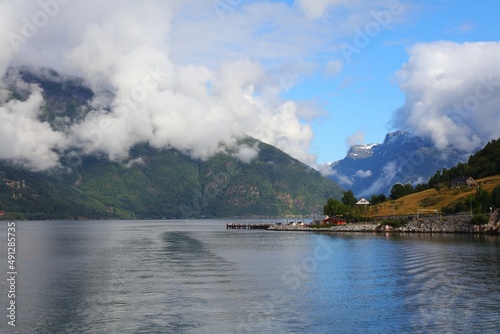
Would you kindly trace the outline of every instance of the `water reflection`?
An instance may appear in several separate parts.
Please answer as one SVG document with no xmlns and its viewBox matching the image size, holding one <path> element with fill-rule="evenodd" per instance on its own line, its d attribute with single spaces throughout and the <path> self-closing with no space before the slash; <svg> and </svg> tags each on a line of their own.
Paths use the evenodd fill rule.
<svg viewBox="0 0 500 334">
<path fill-rule="evenodd" d="M 20 309 L 18 326 L 32 328 L 37 332 L 46 333 L 75 331 L 74 324 L 83 324 L 83 331 L 88 320 L 80 310 L 91 309 L 92 305 L 87 303 L 88 297 L 102 280 L 99 271 L 92 270 L 94 266 L 98 265 L 102 258 L 89 258 L 96 244 L 106 241 L 105 235 L 98 238 L 92 233 L 86 233 L 84 229 L 79 229 L 77 233 L 67 233 L 72 230 L 62 223 L 52 222 L 38 223 L 26 229 L 24 225 L 29 223 L 20 222 L 19 226 L 20 250 L 19 274 L 20 280 L 20 291 L 19 296 L 23 306 Z"/>
<path fill-rule="evenodd" d="M 341 235 L 266 231 L 225 231 L 223 222 L 149 222 L 64 222 L 24 223 L 19 232 L 20 319 L 18 333 L 232 333 L 357 333 L 361 331 L 386 333 L 419 332 L 470 332 L 499 333 L 500 295 L 500 245 L 498 238 L 454 235 L 403 235 L 345 234 Z M 0 324 L 0 332 L 6 332 L 5 324 Z"/>
<path fill-rule="evenodd" d="M 498 244 L 492 243 L 489 237 L 478 238 L 469 236 L 445 235 L 432 235 L 422 244 L 422 236 L 406 241 L 407 246 L 403 248 L 402 260 L 405 270 L 405 309 L 410 321 L 412 328 L 432 332 L 477 332 L 480 327 L 482 331 L 493 331 L 498 328 L 497 322 L 500 309 L 500 294 L 497 288 L 498 278 L 494 273 L 500 272 L 499 251 Z"/>
</svg>

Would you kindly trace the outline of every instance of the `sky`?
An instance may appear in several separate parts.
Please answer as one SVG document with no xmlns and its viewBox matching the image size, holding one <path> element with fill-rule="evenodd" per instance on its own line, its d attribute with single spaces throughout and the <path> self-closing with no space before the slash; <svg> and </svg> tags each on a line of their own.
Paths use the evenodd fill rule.
<svg viewBox="0 0 500 334">
<path fill-rule="evenodd" d="M 351 145 L 382 142 L 387 132 L 401 129 L 432 139 L 439 148 L 456 147 L 472 153 L 491 139 L 500 137 L 500 26 L 497 19 L 500 3 L 496 1 L 425 0 L 421 1 L 391 0 L 298 0 L 280 1 L 200 0 L 99 1 L 95 0 L 0 0 L 0 76 L 5 78 L 0 84 L 0 160 L 9 160 L 35 170 L 46 170 L 58 166 L 62 157 L 77 154 L 101 154 L 112 160 L 127 162 L 129 149 L 137 143 L 147 143 L 158 148 L 176 148 L 195 158 L 206 159 L 218 152 L 230 153 L 247 163 L 258 155 L 258 147 L 239 144 L 238 140 L 248 134 L 274 146 L 315 168 L 343 158 Z M 55 129 L 37 119 L 45 101 L 40 87 L 26 84 L 8 68 L 30 65 L 42 73 L 45 66 L 65 74 L 81 76 L 96 93 L 91 111 L 84 121 Z M 29 99 L 21 101 L 13 100 L 10 93 L 14 86 L 29 91 Z"/>
</svg>

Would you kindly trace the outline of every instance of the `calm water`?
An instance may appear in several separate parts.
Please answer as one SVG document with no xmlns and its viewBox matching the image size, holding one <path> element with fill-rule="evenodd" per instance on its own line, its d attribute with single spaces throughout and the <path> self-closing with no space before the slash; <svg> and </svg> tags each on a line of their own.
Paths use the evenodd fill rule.
<svg viewBox="0 0 500 334">
<path fill-rule="evenodd" d="M 6 314 L 8 286 L 4 278 L 0 284 L 3 314 L 0 332 L 36 333 L 411 333 L 500 333 L 500 240 L 496 237 L 453 235 L 393 235 L 352 234 L 334 235 L 294 232 L 251 231 L 225 230 L 225 221 L 133 221 L 129 222 L 17 222 L 17 229 L 17 325 L 15 329 L 7 326 Z M 8 226 L 4 221 L 1 234 L 2 277 L 7 277 L 6 235 Z"/>
</svg>

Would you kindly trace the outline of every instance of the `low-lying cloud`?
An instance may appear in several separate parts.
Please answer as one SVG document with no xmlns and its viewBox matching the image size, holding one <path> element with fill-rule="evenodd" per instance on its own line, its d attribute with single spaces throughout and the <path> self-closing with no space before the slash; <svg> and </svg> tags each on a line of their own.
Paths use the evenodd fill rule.
<svg viewBox="0 0 500 334">
<path fill-rule="evenodd" d="M 42 170 L 50 168 L 60 159 L 56 151 L 66 145 L 66 140 L 65 135 L 52 130 L 48 123 L 43 123 L 38 120 L 38 114 L 43 103 L 43 98 L 40 89 L 36 86 L 29 87 L 32 91 L 28 99 L 22 102 L 17 100 L 11 100 L 7 102 L 2 101 L 0 108 L 0 158 L 18 162 L 33 170 Z"/>
<path fill-rule="evenodd" d="M 372 176 L 374 174 L 369 170 L 365 170 L 367 171 L 362 170 L 358 170 L 354 175 L 356 177 L 363 178 L 367 178 Z"/>
</svg>

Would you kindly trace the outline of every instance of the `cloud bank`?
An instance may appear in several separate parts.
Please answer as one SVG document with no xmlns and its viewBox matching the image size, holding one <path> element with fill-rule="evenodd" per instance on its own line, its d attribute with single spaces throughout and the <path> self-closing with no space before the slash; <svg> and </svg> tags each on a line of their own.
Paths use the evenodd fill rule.
<svg viewBox="0 0 500 334">
<path fill-rule="evenodd" d="M 80 153 L 104 155 L 113 160 L 127 160 L 129 148 L 141 142 L 159 148 L 176 148 L 198 159 L 206 159 L 218 152 L 228 151 L 247 163 L 259 153 L 255 147 L 238 147 L 238 140 L 249 135 L 275 146 L 304 162 L 314 166 L 317 159 L 310 152 L 314 134 L 310 125 L 311 115 L 321 115 L 311 104 L 284 99 L 282 95 L 304 76 L 318 71 L 334 76 L 345 66 L 336 56 L 344 38 L 351 39 L 357 28 L 372 19 L 373 10 L 386 10 L 388 1 L 369 2 L 330 0 L 319 1 L 299 0 L 294 5 L 272 1 L 228 1 L 223 9 L 215 8 L 212 0 L 131 1 L 25 0 L 12 1 L 0 0 L 0 77 L 4 77 L 9 68 L 24 65 L 53 68 L 59 72 L 82 77 L 96 94 L 86 117 L 76 123 L 54 128 L 39 119 L 46 104 L 40 87 L 28 85 L 14 75 L 0 82 L 0 160 L 14 161 L 34 170 L 45 170 L 59 165 L 61 157 Z M 409 50 L 410 59 L 397 76 L 408 101 L 394 114 L 394 127 L 415 129 L 415 134 L 432 137 L 439 147 L 454 145 L 471 151 L 487 140 L 498 136 L 499 120 L 497 110 L 499 98 L 498 43 L 476 43 L 460 44 L 441 42 L 416 45 Z M 23 100 L 16 100 L 9 89 L 14 85 L 28 92 Z"/>
<path fill-rule="evenodd" d="M 244 162 L 248 162 L 259 154 L 256 147 L 238 146 L 237 141 L 247 134 L 274 145 L 306 163 L 314 164 L 316 158 L 308 152 L 313 136 L 311 127 L 300 120 L 299 115 L 309 113 L 299 104 L 279 98 L 279 94 L 293 83 L 297 71 L 290 68 L 295 64 L 307 71 L 309 66 L 301 61 L 290 61 L 288 65 L 271 72 L 262 64 L 267 59 L 279 59 L 285 56 L 285 52 L 301 50 L 296 40 L 281 43 L 284 49 L 271 49 L 272 42 L 284 37 L 285 28 L 258 39 L 251 35 L 262 19 L 276 18 L 280 11 L 294 11 L 288 5 L 263 2 L 260 6 L 244 3 L 222 19 L 209 1 L 105 1 L 42 0 L 37 2 L 29 1 L 0 1 L 0 46 L 4 51 L 0 56 L 0 76 L 4 77 L 9 67 L 25 65 L 51 67 L 61 72 L 81 76 L 96 94 L 92 103 L 92 109 L 82 121 L 58 130 L 39 120 L 40 111 L 45 105 L 40 87 L 28 85 L 18 78 L 10 76 L 2 84 L 0 94 L 0 159 L 13 161 L 34 170 L 44 170 L 57 166 L 62 156 L 69 154 L 102 154 L 113 160 L 125 160 L 132 145 L 145 142 L 156 148 L 176 148 L 198 159 L 206 159 L 218 152 L 232 152 Z M 13 99 L 6 81 L 22 87 L 29 93 L 26 101 Z M 244 41 L 255 40 L 250 46 L 256 49 L 248 54 L 234 49 L 235 45 L 249 47 Z M 296 12 L 293 20 L 304 20 Z M 297 38 L 304 38 L 304 34 L 297 34 Z"/>
<path fill-rule="evenodd" d="M 0 88 L 0 134 L 1 138 L 0 160 L 11 160 L 36 170 L 44 170 L 58 165 L 62 156 L 80 154 L 102 154 L 114 160 L 126 160 L 130 148 L 137 143 L 147 143 L 158 148 L 176 148 L 196 158 L 205 159 L 220 151 L 235 152 L 245 162 L 258 154 L 255 147 L 237 147 L 238 138 L 249 135 L 275 146 L 306 163 L 314 166 L 317 158 L 309 152 L 314 135 L 308 117 L 318 113 L 310 108 L 311 104 L 283 99 L 281 94 L 295 85 L 301 76 L 321 71 L 334 75 L 343 70 L 343 64 L 334 55 L 342 38 L 351 38 L 353 31 L 369 17 L 371 9 L 386 8 L 386 1 L 375 1 L 369 5 L 340 1 L 299 1 L 295 4 L 272 1 L 252 1 L 172 0 L 166 1 L 154 0 L 143 2 L 128 0 L 89 1 L 71 0 L 0 0 L 0 78 L 10 67 L 23 66 L 48 67 L 63 73 L 82 77 L 95 93 L 92 108 L 85 119 L 57 130 L 38 120 L 45 103 L 39 87 L 28 87 L 29 99 L 15 102 L 4 81 Z M 348 15 L 339 15 L 334 8 L 348 7 Z"/>
<path fill-rule="evenodd" d="M 449 42 L 436 42 L 415 45 L 408 51 L 410 58 L 397 75 L 400 87 L 406 96 L 406 103 L 395 112 L 393 123 L 396 128 L 410 129 L 417 135 L 431 138 L 439 149 L 444 149 L 450 146 L 472 153 L 490 140 L 500 137 L 500 43 L 496 42 L 459 43 Z"/>
</svg>

